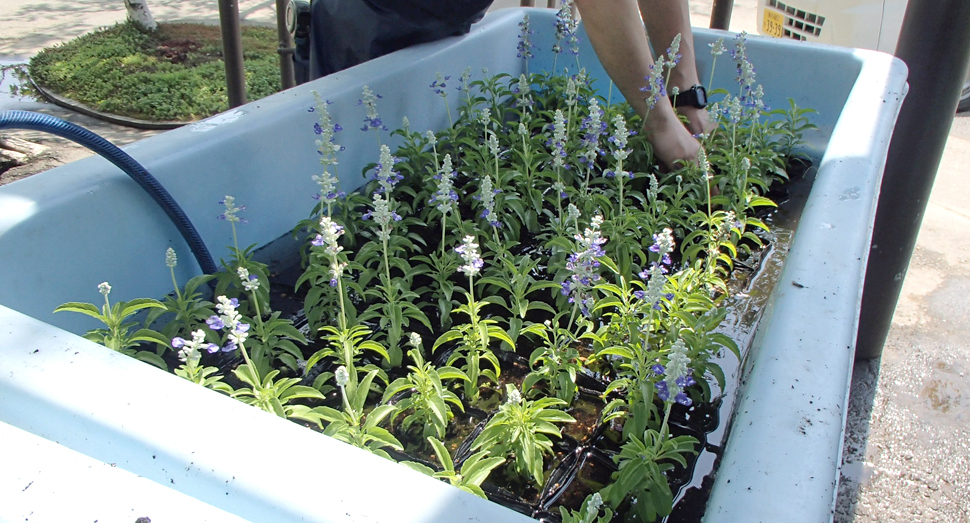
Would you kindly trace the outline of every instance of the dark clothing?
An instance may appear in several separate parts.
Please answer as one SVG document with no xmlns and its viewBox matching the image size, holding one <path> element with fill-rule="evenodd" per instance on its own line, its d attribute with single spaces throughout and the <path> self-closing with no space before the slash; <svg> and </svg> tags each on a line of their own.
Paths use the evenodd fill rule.
<svg viewBox="0 0 970 523">
<path fill-rule="evenodd" d="M 471 24 L 481 19 L 493 0 L 313 0 L 311 4 L 310 57 L 310 78 L 314 79 L 415 44 L 428 42 L 449 36 L 468 33 Z"/>
</svg>

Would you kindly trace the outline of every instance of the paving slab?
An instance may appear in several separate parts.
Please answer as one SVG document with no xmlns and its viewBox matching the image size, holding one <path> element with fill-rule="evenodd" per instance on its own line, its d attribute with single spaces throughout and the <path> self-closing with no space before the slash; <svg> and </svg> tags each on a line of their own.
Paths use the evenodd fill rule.
<svg viewBox="0 0 970 523">
<path fill-rule="evenodd" d="M 970 190 L 970 179 L 965 175 L 970 164 L 970 118 L 961 115 L 954 120 L 881 360 L 857 364 L 854 373 L 836 518 L 837 523 L 930 522 L 970 522 L 970 318 L 970 215 L 964 201 Z"/>
</svg>

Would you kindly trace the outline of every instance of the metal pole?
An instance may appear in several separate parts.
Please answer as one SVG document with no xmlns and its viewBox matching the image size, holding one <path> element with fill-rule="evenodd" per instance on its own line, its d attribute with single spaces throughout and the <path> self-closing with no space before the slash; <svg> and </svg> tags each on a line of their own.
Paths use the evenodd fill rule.
<svg viewBox="0 0 970 523">
<path fill-rule="evenodd" d="M 287 0 L 276 0 L 278 39 L 278 51 L 280 58 L 281 85 L 284 90 L 295 86 L 295 69 L 293 55 L 294 57 L 295 50 L 286 22 L 286 8 Z"/>
<path fill-rule="evenodd" d="M 864 286 L 856 353 L 856 359 L 869 359 L 881 356 L 918 233 L 970 62 L 970 3 L 962 0 L 909 0 L 895 54 L 909 66 L 909 92 L 901 108 L 889 149 L 876 215 Z"/>
<path fill-rule="evenodd" d="M 225 64 L 229 108 L 237 107 L 246 103 L 246 88 L 241 41 L 241 33 L 238 4 L 237 0 L 218 0 L 223 46 L 223 56 Z"/>
<path fill-rule="evenodd" d="M 714 0 L 710 22 L 710 29 L 717 29 L 728 30 L 729 28 L 734 4 L 734 0 Z"/>
</svg>

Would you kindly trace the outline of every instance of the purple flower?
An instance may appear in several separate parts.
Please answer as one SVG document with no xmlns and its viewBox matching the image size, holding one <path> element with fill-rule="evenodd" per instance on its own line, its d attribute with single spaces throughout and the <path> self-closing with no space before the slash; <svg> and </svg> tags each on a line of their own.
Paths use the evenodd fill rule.
<svg viewBox="0 0 970 523">
<path fill-rule="evenodd" d="M 380 152 L 379 161 L 373 177 L 379 184 L 378 193 L 385 193 L 389 195 L 396 184 L 403 180 L 403 176 L 397 171 L 393 169 L 394 164 L 398 162 L 398 158 L 392 156 L 388 145 L 381 145 Z"/>
<path fill-rule="evenodd" d="M 495 189 L 490 175 L 486 175 L 482 180 L 478 193 L 474 198 L 482 202 L 483 209 L 479 216 L 489 221 L 490 225 L 497 228 L 503 224 L 497 219 L 498 215 L 495 208 L 496 203 L 495 199 L 495 195 L 501 193 L 501 190 Z"/>
<path fill-rule="evenodd" d="M 664 366 L 658 363 L 652 366 L 652 368 L 653 372 L 657 375 L 663 375 L 665 371 L 665 370 Z"/>
<path fill-rule="evenodd" d="M 219 219 L 231 222 L 235 222 L 246 223 L 246 220 L 240 219 L 236 214 L 246 209 L 246 206 L 235 206 L 234 197 L 227 195 L 218 203 L 225 206 L 225 212 L 217 217 Z"/>
<path fill-rule="evenodd" d="M 682 388 L 686 388 L 691 386 L 696 383 L 694 379 L 690 373 L 686 374 L 688 375 L 680 376 L 675 380 L 676 384 Z"/>
<path fill-rule="evenodd" d="M 563 111 L 557 108 L 554 114 L 553 122 L 550 126 L 553 132 L 552 139 L 546 144 L 554 149 L 552 152 L 554 166 L 561 168 L 565 166 L 563 159 L 567 157 L 566 147 L 567 135 L 567 125 Z"/>
<path fill-rule="evenodd" d="M 669 354 L 666 369 L 656 363 L 653 367 L 655 374 L 664 376 L 664 379 L 655 384 L 658 394 L 662 401 L 669 401 L 673 394 L 673 401 L 689 407 L 692 402 L 683 390 L 695 384 L 691 369 L 686 366 L 691 361 L 687 355 L 687 347 L 682 339 L 678 339 L 673 345 Z M 664 372 L 657 372 L 658 368 Z"/>
<path fill-rule="evenodd" d="M 176 337 L 172 339 L 172 347 L 179 349 L 178 355 L 179 359 L 191 367 L 195 367 L 198 363 L 200 359 L 199 349 L 207 349 L 210 344 L 206 344 L 204 340 L 205 334 L 203 330 L 199 329 L 192 332 L 192 340 L 186 340 L 180 337 Z"/>
<path fill-rule="evenodd" d="M 457 91 L 462 92 L 466 94 L 466 96 L 470 94 L 470 87 L 471 67 L 466 67 L 466 68 L 459 77 L 459 84 L 456 88 Z"/>
<path fill-rule="evenodd" d="M 216 315 L 211 315 L 206 321 L 206 322 L 210 329 L 215 330 L 221 330 L 226 327 L 223 319 Z"/>
<path fill-rule="evenodd" d="M 204 347 L 208 353 L 212 354 L 217 352 L 221 349 L 220 348 L 217 344 L 213 343 L 209 343 L 204 346 Z"/>
<path fill-rule="evenodd" d="M 680 392 L 675 396 L 674 401 L 684 406 L 692 406 L 692 400 L 684 392 Z"/>
<path fill-rule="evenodd" d="M 533 46 L 530 38 L 534 33 L 534 31 L 530 29 L 530 23 L 528 14 L 525 14 L 522 21 L 518 24 L 520 28 L 520 33 L 518 37 L 517 52 L 517 58 L 533 58 L 531 50 Z"/>
<path fill-rule="evenodd" d="M 441 163 L 441 168 L 434 177 L 438 182 L 437 190 L 428 202 L 436 205 L 435 206 L 442 215 L 447 216 L 449 213 L 458 212 L 458 193 L 455 192 L 453 180 L 456 174 L 451 164 L 451 153 L 447 153 Z"/>
<path fill-rule="evenodd" d="M 478 247 L 474 237 L 469 235 L 464 237 L 461 245 L 455 248 L 455 252 L 459 254 L 465 262 L 458 270 L 464 273 L 469 277 L 472 277 L 480 272 L 484 265 L 484 261 L 479 254 Z"/>
<path fill-rule="evenodd" d="M 672 262 L 669 254 L 673 251 L 674 243 L 672 232 L 670 228 L 664 228 L 661 232 L 653 235 L 654 243 L 649 247 L 649 251 L 660 254 L 660 263 L 664 265 L 670 265 Z"/>
<path fill-rule="evenodd" d="M 597 99 L 594 98 L 589 101 L 589 116 L 583 119 L 580 129 L 583 132 L 581 141 L 581 145 L 583 152 L 581 157 L 585 162 L 590 163 L 594 162 L 596 157 L 603 152 L 599 144 L 601 136 L 607 132 L 608 126 L 606 122 L 602 121 L 602 117 L 605 111 L 599 107 Z"/>
<path fill-rule="evenodd" d="M 625 160 L 633 150 L 627 149 L 628 140 L 632 133 L 628 130 L 626 121 L 622 114 L 618 114 L 613 117 L 614 132 L 607 140 L 615 146 L 612 154 L 617 161 Z"/>
<path fill-rule="evenodd" d="M 387 130 L 378 116 L 376 104 L 378 99 L 383 96 L 374 94 L 366 84 L 363 89 L 362 98 L 359 100 L 357 105 L 362 105 L 366 108 L 367 114 L 364 119 L 365 124 L 360 130 L 365 131 L 372 129 Z"/>
<path fill-rule="evenodd" d="M 390 237 L 390 224 L 394 221 L 400 221 L 401 217 L 389 207 L 393 200 L 385 199 L 381 191 L 375 191 L 372 196 L 373 202 L 373 210 L 365 214 L 361 219 L 368 219 L 373 218 L 379 227 L 378 236 L 383 241 L 387 241 Z"/>
<path fill-rule="evenodd" d="M 655 384 L 657 391 L 658 396 L 661 400 L 666 402 L 669 398 L 669 392 L 668 385 L 666 381 L 660 381 Z"/>
<path fill-rule="evenodd" d="M 599 271 L 600 263 L 597 258 L 606 255 L 602 245 L 608 240 L 601 235 L 599 228 L 602 223 L 602 216 L 596 216 L 591 220 L 590 227 L 585 229 L 584 234 L 576 234 L 577 250 L 567 258 L 566 269 L 571 273 L 562 284 L 562 294 L 570 297 L 569 302 L 579 305 L 584 315 L 588 315 L 594 300 L 590 290 L 601 278 Z"/>
<path fill-rule="evenodd" d="M 562 42 L 564 41 L 568 44 L 570 53 L 574 55 L 578 55 L 579 49 L 579 39 L 577 35 L 578 22 L 572 17 L 572 1 L 563 1 L 559 10 L 556 16 L 556 36 L 557 42 L 553 47 L 553 52 L 557 54 L 562 51 Z"/>
<path fill-rule="evenodd" d="M 220 315 L 211 317 L 206 322 L 215 330 L 220 330 L 224 328 L 228 331 L 227 336 L 228 340 L 234 344 L 239 344 L 244 343 L 248 335 L 249 325 L 240 323 L 241 315 L 236 309 L 238 306 L 238 300 L 234 298 L 229 300 L 226 296 L 218 296 L 217 301 L 216 308 Z M 247 325 L 242 328 L 241 325 Z"/>
<path fill-rule="evenodd" d="M 433 89 L 436 94 L 443 97 L 446 97 L 446 91 L 445 93 L 446 84 L 445 82 L 450 79 L 450 76 L 443 76 L 439 73 L 436 74 L 436 79 L 431 83 L 429 87 Z"/>
</svg>

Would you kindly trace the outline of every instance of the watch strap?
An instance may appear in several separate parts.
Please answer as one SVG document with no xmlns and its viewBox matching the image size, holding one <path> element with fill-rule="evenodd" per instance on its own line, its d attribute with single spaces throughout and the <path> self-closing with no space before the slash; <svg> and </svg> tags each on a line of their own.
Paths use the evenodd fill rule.
<svg viewBox="0 0 970 523">
<path fill-rule="evenodd" d="M 691 87 L 691 88 L 681 92 L 675 96 L 671 95 L 670 98 L 675 107 L 691 107 L 702 108 L 706 107 L 707 103 L 706 89 L 702 86 L 698 84 Z"/>
</svg>

